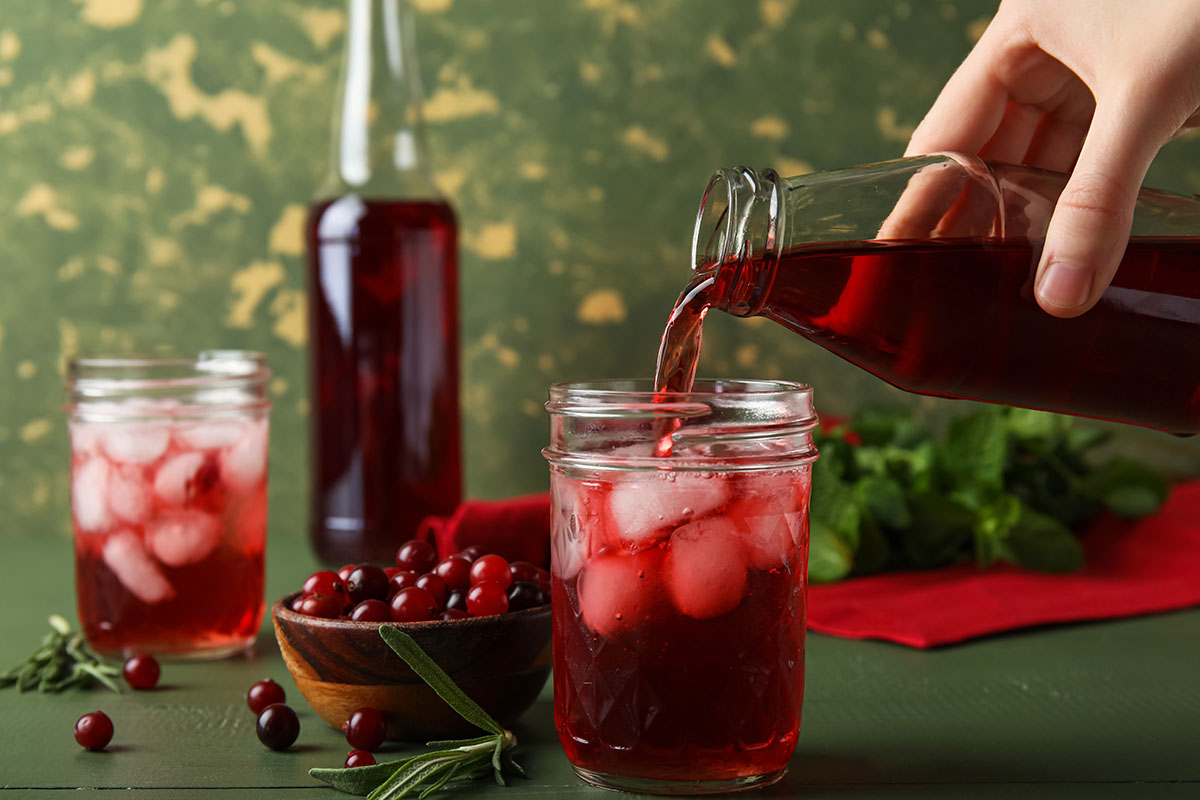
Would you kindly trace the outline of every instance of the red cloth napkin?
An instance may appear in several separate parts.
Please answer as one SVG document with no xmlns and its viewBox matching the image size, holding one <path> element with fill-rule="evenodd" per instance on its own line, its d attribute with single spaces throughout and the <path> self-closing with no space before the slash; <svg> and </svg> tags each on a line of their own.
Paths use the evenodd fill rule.
<svg viewBox="0 0 1200 800">
<path fill-rule="evenodd" d="M 1200 606 L 1200 481 L 1176 487 L 1160 512 L 1135 524 L 1104 516 L 1082 537 L 1087 565 L 1077 573 L 1050 576 L 1001 564 L 983 571 L 969 564 L 921 572 L 895 572 L 809 587 L 808 625 L 811 630 L 851 638 L 877 638 L 917 647 L 933 647 L 1005 631 L 1045 624 L 1123 617 Z M 430 517 L 422 524 L 423 536 L 434 538 L 442 556 L 476 543 L 509 559 L 549 565 L 549 498 L 545 493 L 507 500 L 466 502 L 451 517 Z"/>
<path fill-rule="evenodd" d="M 809 588 L 808 626 L 811 630 L 851 638 L 878 638 L 916 647 L 929 647 L 953 643 L 993 633 L 1044 624 L 1123 617 L 1185 608 L 1200 604 L 1200 481 L 1176 487 L 1164 507 L 1154 516 L 1132 523 L 1105 516 L 1082 536 L 1087 563 L 1081 571 L 1065 575 L 1046 575 L 1001 564 L 983 571 L 969 564 L 928 571 L 887 573 Z"/>
<path fill-rule="evenodd" d="M 527 561 L 546 568 L 550 567 L 550 502 L 548 494 L 543 493 L 496 501 L 473 500 L 462 503 L 451 516 L 427 516 L 418 527 L 417 537 L 434 543 L 441 559 L 472 545 L 481 545 L 490 553 L 501 555 L 508 561 Z"/>
</svg>

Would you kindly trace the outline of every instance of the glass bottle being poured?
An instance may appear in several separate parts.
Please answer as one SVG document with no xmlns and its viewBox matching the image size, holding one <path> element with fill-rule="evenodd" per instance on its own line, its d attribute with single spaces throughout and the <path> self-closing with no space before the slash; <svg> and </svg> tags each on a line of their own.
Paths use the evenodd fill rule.
<svg viewBox="0 0 1200 800">
<path fill-rule="evenodd" d="M 1077 318 L 1057 319 L 1038 307 L 1032 289 L 1044 234 L 1067 176 L 950 153 L 911 158 L 791 178 L 744 168 L 719 170 L 709 182 L 697 217 L 692 254 L 693 277 L 673 311 L 660 349 L 656 388 L 666 391 L 686 391 L 694 378 L 703 316 L 711 306 L 739 317 L 763 315 L 902 389 L 926 395 L 974 399 L 1141 425 L 1179 434 L 1200 433 L 1200 200 L 1144 188 L 1138 198 L 1130 241 L 1112 284 L 1095 307 Z"/>
</svg>

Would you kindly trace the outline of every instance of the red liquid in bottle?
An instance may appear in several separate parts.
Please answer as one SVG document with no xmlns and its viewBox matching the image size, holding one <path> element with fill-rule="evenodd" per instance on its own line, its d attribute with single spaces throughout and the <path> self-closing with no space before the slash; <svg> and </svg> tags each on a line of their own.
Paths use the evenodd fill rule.
<svg viewBox="0 0 1200 800">
<path fill-rule="evenodd" d="M 330 562 L 391 560 L 399 544 L 411 536 L 425 515 L 451 513 L 461 498 L 461 467 L 458 395 L 457 226 L 451 207 L 442 202 L 369 200 L 350 195 L 312 206 L 308 223 L 312 397 L 312 541 L 320 559 Z"/>
<path fill-rule="evenodd" d="M 902 389 L 928 395 L 981 400 L 1147 426 L 1174 433 L 1200 433 L 1200 287 L 1200 237 L 1134 237 L 1111 286 L 1092 310 L 1071 320 L 1052 317 L 1037 306 L 1032 290 L 1039 252 L 1029 243 L 1007 243 L 985 240 L 856 242 L 804 245 L 783 253 L 753 313 L 770 318 Z M 698 276 L 680 300 L 664 338 L 658 374 L 661 387 L 696 370 L 685 362 L 700 349 L 688 339 L 699 334 L 698 320 L 704 305 L 723 295 L 732 270 Z M 714 281 L 712 290 L 694 291 L 705 279 Z M 770 265 L 751 264 L 742 269 L 770 271 Z"/>
</svg>

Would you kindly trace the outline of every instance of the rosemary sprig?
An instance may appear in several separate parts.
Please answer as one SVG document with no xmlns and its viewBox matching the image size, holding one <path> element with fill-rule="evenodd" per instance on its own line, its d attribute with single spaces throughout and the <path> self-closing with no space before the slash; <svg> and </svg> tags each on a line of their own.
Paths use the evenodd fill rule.
<svg viewBox="0 0 1200 800">
<path fill-rule="evenodd" d="M 52 629 L 42 640 L 41 645 L 23 662 L 0 674 L 0 689 L 15 685 L 21 693 L 35 689 L 42 692 L 59 692 L 69 688 L 87 688 L 97 681 L 115 692 L 120 692 L 120 686 L 112 679 L 121 673 L 119 668 L 107 662 L 92 650 L 79 632 L 73 632 L 67 620 L 56 614 L 49 617 L 49 623 Z"/>
<path fill-rule="evenodd" d="M 337 769 L 312 768 L 309 775 L 347 793 L 366 797 L 370 800 L 398 800 L 417 790 L 421 799 L 442 788 L 471 781 L 492 774 L 499 785 L 506 786 L 505 773 L 528 777 L 511 755 L 517 741 L 515 735 L 503 727 L 460 689 L 409 635 L 392 626 L 385 625 L 380 628 L 381 637 L 417 674 L 465 720 L 488 733 L 483 736 L 465 739 L 430 741 L 427 746 L 434 749 L 403 760 L 362 767 Z"/>
</svg>

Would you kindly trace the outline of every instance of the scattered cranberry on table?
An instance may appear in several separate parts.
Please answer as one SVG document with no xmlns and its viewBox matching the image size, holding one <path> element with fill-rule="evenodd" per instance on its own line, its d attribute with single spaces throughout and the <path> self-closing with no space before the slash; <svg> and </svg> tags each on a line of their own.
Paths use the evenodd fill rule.
<svg viewBox="0 0 1200 800">
<path fill-rule="evenodd" d="M 385 739 L 387 727 L 385 718 L 382 712 L 372 707 L 362 707 L 353 712 L 346 722 L 345 733 L 347 743 L 356 750 L 374 751 L 382 745 Z"/>
<path fill-rule="evenodd" d="M 283 704 L 286 700 L 285 690 L 272 679 L 266 679 L 257 682 L 251 686 L 247 694 L 247 703 L 252 713 L 259 714 L 267 707 L 273 704 Z"/>
<path fill-rule="evenodd" d="M 282 703 L 274 703 L 263 709 L 257 718 L 256 732 L 259 739 L 264 745 L 273 750 L 284 750 L 291 746 L 297 739 L 300 727 L 297 715 L 290 707 Z"/>
<path fill-rule="evenodd" d="M 74 736 L 78 744 L 87 749 L 95 751 L 102 750 L 107 746 L 113 737 L 114 729 L 110 719 L 103 711 L 96 711 L 85 714 L 78 719 L 74 728 Z"/>
<path fill-rule="evenodd" d="M 159 681 L 161 671 L 158 662 L 152 655 L 144 654 L 137 654 L 128 659 L 125 663 L 123 669 L 123 676 L 128 685 L 135 690 L 153 690 Z"/>
<path fill-rule="evenodd" d="M 345 768 L 350 768 L 375 765 L 376 761 L 373 755 L 369 752 L 359 749 L 352 749 L 347 755 L 344 765 Z"/>
</svg>

